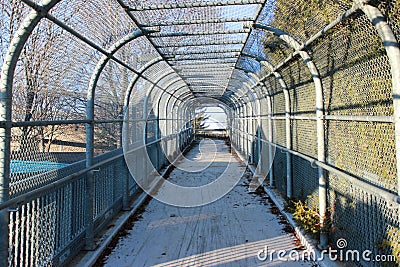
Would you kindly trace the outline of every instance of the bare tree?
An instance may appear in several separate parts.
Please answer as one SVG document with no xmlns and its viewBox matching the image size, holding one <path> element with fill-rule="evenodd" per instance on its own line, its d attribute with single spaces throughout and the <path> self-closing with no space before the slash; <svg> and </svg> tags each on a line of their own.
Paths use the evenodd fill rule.
<svg viewBox="0 0 400 267">
<path fill-rule="evenodd" d="M 71 59 L 70 52 L 65 41 L 67 35 L 63 30 L 48 20 L 42 20 L 25 44 L 15 72 L 15 81 L 13 89 L 13 120 L 26 122 L 39 120 L 43 121 L 68 119 L 75 116 L 81 105 L 80 93 L 71 91 L 70 88 L 65 87 L 64 83 L 71 71 L 70 69 L 74 63 L 72 59 L 68 63 L 65 59 Z M 35 150 L 43 152 L 50 150 L 51 142 L 57 135 L 63 131 L 64 126 L 60 125 L 46 126 L 25 126 L 19 131 L 20 138 L 14 137 L 15 141 L 19 139 L 19 148 L 22 152 Z M 20 0 L 4 0 L 1 4 L 2 17 L 0 47 L 4 55 L 17 29 L 29 10 Z M 5 59 L 1 58 L 1 62 Z"/>
</svg>

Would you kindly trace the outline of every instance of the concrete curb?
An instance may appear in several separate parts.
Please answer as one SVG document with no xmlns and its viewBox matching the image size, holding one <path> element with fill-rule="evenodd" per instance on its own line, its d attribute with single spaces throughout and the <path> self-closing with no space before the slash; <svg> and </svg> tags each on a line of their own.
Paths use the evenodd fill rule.
<svg viewBox="0 0 400 267">
<path fill-rule="evenodd" d="M 264 190 L 278 208 L 283 215 L 284 215 L 288 222 L 293 228 L 302 245 L 309 251 L 314 251 L 317 259 L 321 259 L 321 253 L 317 247 L 313 245 L 316 241 L 314 241 L 308 236 L 304 232 L 304 231 L 297 226 L 292 215 L 285 211 L 286 201 L 279 195 L 275 193 L 272 189 L 267 186 L 263 184 L 263 178 L 259 179 L 260 185 L 262 185 Z M 324 267 L 342 267 L 343 265 L 337 262 L 333 261 L 328 258 L 324 257 L 323 260 L 314 262 L 319 266 Z M 252 173 L 254 175 L 256 170 L 254 166 L 250 165 L 240 152 L 233 146 L 232 147 L 241 160 L 245 163 L 247 167 Z"/>
</svg>

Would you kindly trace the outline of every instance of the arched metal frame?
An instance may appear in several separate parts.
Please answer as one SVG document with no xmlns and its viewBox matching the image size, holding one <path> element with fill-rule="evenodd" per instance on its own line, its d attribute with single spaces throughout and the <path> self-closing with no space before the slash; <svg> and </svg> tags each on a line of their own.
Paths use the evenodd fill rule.
<svg viewBox="0 0 400 267">
<path fill-rule="evenodd" d="M 284 94 L 285 104 L 285 117 L 286 146 L 288 149 L 292 149 L 292 139 L 291 118 L 290 120 L 291 114 L 291 103 L 290 94 L 286 83 L 279 72 L 275 70 L 275 66 L 271 63 L 265 60 L 261 59 L 254 55 L 248 54 L 243 55 L 246 56 L 258 62 L 270 71 L 278 81 L 281 87 Z M 293 188 L 292 165 L 292 157 L 291 153 L 287 151 L 286 154 L 286 176 L 287 186 L 286 191 L 287 191 L 286 195 L 289 199 L 293 197 Z M 274 184 L 273 176 L 272 174 L 272 179 L 271 183 Z M 268 102 L 270 102 L 271 100 L 270 96 Z M 272 109 L 271 111 L 270 115 L 272 113 Z"/>
<path fill-rule="evenodd" d="M 11 123 L 11 113 L 13 76 L 17 61 L 24 45 L 34 29 L 42 18 L 46 17 L 48 13 L 60 0 L 45 0 L 39 5 L 32 5 L 33 9 L 23 22 L 11 44 L 3 66 L 0 88 L 0 113 L 5 127 L 0 127 L 0 135 L 2 139 L 0 150 L 0 157 L 2 161 L 0 168 L 0 204 L 6 202 L 9 196 L 10 155 Z M 397 191 L 400 195 L 400 79 L 400 52 L 398 43 L 392 31 L 379 10 L 373 6 L 355 1 L 360 8 L 368 17 L 376 28 L 386 50 L 391 68 L 392 79 L 396 152 L 397 180 L 398 180 Z M 295 54 L 300 55 L 306 64 L 312 76 L 316 92 L 316 107 L 318 154 L 318 161 L 325 163 L 324 116 L 324 107 L 322 86 L 316 66 L 304 49 L 306 45 L 302 45 L 288 34 L 280 30 L 265 25 L 255 24 L 255 28 L 274 34 L 287 43 L 296 50 Z M 107 63 L 119 49 L 127 43 L 129 38 L 137 38 L 142 32 L 136 31 L 137 36 L 124 37 L 112 47 L 99 62 L 92 76 L 88 91 L 87 113 L 87 166 L 92 166 L 93 160 L 94 100 L 96 84 L 101 72 Z M 242 86 L 234 89 L 228 88 L 233 94 L 229 97 L 222 96 L 221 100 L 233 109 L 233 113 L 237 112 L 245 117 L 253 115 L 255 109 L 260 111 L 260 107 L 254 109 L 251 103 L 255 101 L 260 106 L 259 99 L 250 101 L 249 95 L 239 95 Z M 8 256 L 8 241 L 4 234 L 8 229 L 8 213 L 4 209 L 0 211 L 0 258 L 6 260 Z M 323 168 L 319 165 L 319 176 L 320 216 L 324 215 L 326 208 L 326 179 Z M 176 105 L 179 97 L 174 100 L 172 107 L 178 109 L 177 115 L 181 117 L 189 108 L 187 103 L 196 99 L 188 92 L 179 103 L 184 105 Z M 156 59 L 157 62 L 148 62 L 145 68 L 140 70 L 127 91 L 125 110 L 128 105 L 132 88 L 143 73 L 162 59 Z M 275 66 L 265 64 L 280 83 L 284 93 L 287 89 L 280 74 L 276 71 Z M 272 114 L 271 99 L 270 95 L 266 94 L 269 116 Z M 285 94 L 285 99 L 289 99 L 289 103 L 285 102 L 286 118 L 290 112 L 290 101 L 289 96 Z M 90 248 L 93 240 L 89 230 L 86 239 L 87 247 Z M 88 174 L 88 191 L 91 192 L 92 172 Z M 150 94 L 160 80 L 170 74 L 176 73 L 172 71 L 151 86 Z M 178 88 L 169 96 L 167 106 L 175 93 L 182 89 Z M 160 98 L 164 98 L 164 93 L 167 93 L 169 86 L 161 92 Z M 287 148 L 291 150 L 291 141 L 286 139 Z M 268 91 L 264 83 L 260 88 L 264 91 Z M 252 86 L 244 85 L 252 94 Z M 268 140 L 272 142 L 272 131 L 270 131 Z M 272 121 L 269 117 L 269 128 L 272 129 Z M 290 124 L 290 116 L 285 122 Z M 247 97 L 248 101 L 244 101 L 243 97 Z M 94 225 L 86 225 L 90 229 Z M 324 242 L 320 241 L 323 248 Z M 256 86 L 260 86 L 256 81 Z M 233 115 L 233 120 L 237 119 Z"/>
<path fill-rule="evenodd" d="M 4 62 L 8 62 L 2 66 L 2 74 L 0 86 L 0 115 L 4 123 L 5 121 L 5 127 L 0 129 L 0 162 L 0 204 L 6 202 L 9 198 L 10 172 L 10 165 L 11 125 L 12 118 L 11 115 L 13 79 L 16 66 L 19 57 L 25 44 L 36 26 L 57 3 L 62 0 L 45 0 L 40 4 L 41 12 L 32 9 L 28 16 L 24 19 L 15 36 L 10 43 L 10 48 L 5 57 Z M 8 249 L 9 239 L 8 234 L 9 216 L 8 211 L 3 209 L 4 210 L 0 210 L 0 259 L 4 259 L 0 263 L 5 266 L 8 264 Z"/>
<path fill-rule="evenodd" d="M 320 78 L 318 69 L 307 52 L 301 50 L 301 44 L 286 32 L 266 25 L 256 24 L 255 23 L 254 28 L 263 30 L 267 33 L 273 34 L 278 37 L 297 51 L 295 53 L 300 55 L 310 72 L 314 83 L 316 96 L 316 107 L 317 141 L 317 159 L 321 162 L 325 162 L 325 138 L 324 115 L 324 104 L 322 83 Z M 324 218 L 326 218 L 327 202 L 327 183 L 325 170 L 322 167 L 318 166 L 319 186 L 319 210 L 321 229 L 325 223 Z M 321 233 L 320 243 L 320 247 L 325 249 L 328 245 L 327 233 Z"/>
<path fill-rule="evenodd" d="M 162 57 L 158 57 L 148 62 L 140 69 L 139 70 L 140 75 L 136 75 L 129 85 L 125 95 L 124 102 L 124 110 L 126 110 L 129 105 L 131 95 L 135 85 L 140 77 L 142 76 L 144 72 L 145 72 L 153 66 L 163 61 Z M 159 81 L 155 81 L 153 85 L 152 84 L 152 88 L 155 87 L 158 82 Z M 175 73 L 172 69 L 170 73 Z"/>
<path fill-rule="evenodd" d="M 386 20 L 384 16 L 379 9 L 370 5 L 366 4 L 362 2 L 360 8 L 366 15 L 370 20 L 373 25 L 377 31 L 381 39 L 387 55 L 389 59 L 390 68 L 392 76 L 391 78 L 392 82 L 393 103 L 394 111 L 393 113 L 395 130 L 396 157 L 397 179 L 398 182 L 397 187 L 397 192 L 400 197 L 400 52 L 399 45 L 396 38 Z"/>
<path fill-rule="evenodd" d="M 98 80 L 103 70 L 110 59 L 110 55 L 113 55 L 125 45 L 139 37 L 143 34 L 141 30 L 137 30 L 118 41 L 109 49 L 109 55 L 104 55 L 99 61 L 95 68 L 88 86 L 87 95 L 86 118 L 89 121 L 86 125 L 86 167 L 89 168 L 93 165 L 94 151 L 94 116 L 95 94 Z M 94 249 L 94 220 L 93 222 L 94 206 L 93 198 L 94 190 L 94 174 L 92 170 L 87 173 L 86 192 L 86 210 L 88 211 L 86 214 L 86 228 L 88 229 L 86 232 L 86 245 L 87 249 Z"/>
</svg>

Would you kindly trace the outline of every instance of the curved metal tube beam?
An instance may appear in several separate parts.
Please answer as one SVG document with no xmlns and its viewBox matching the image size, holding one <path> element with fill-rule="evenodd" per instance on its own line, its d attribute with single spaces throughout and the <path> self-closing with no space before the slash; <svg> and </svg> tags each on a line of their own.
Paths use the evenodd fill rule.
<svg viewBox="0 0 400 267">
<path fill-rule="evenodd" d="M 175 73 L 173 70 L 171 70 L 167 72 L 161 76 L 157 78 L 154 84 L 155 85 L 152 85 L 150 89 L 148 89 L 147 95 L 150 97 L 152 94 L 155 87 L 156 87 L 155 84 L 157 84 L 163 79 L 166 77 L 167 77 L 172 74 L 176 74 Z M 156 94 L 153 99 L 157 99 Z M 159 116 L 159 111 L 157 111 L 157 116 Z"/>
<path fill-rule="evenodd" d="M 379 9 L 370 5 L 361 4 L 361 9 L 366 15 L 374 26 L 382 40 L 384 46 L 388 57 L 391 69 L 392 79 L 392 91 L 393 95 L 394 117 L 395 134 L 396 154 L 397 182 L 397 193 L 400 197 L 400 52 L 399 45 L 396 38 L 386 20 L 384 16 Z"/>
<path fill-rule="evenodd" d="M 255 60 L 265 67 L 269 69 L 278 81 L 283 91 L 285 100 L 285 116 L 286 142 L 286 146 L 288 149 L 292 149 L 292 142 L 291 121 L 290 117 L 291 115 L 291 102 L 289 90 L 284 80 L 279 72 L 275 71 L 275 66 L 271 63 L 265 60 L 263 60 L 251 54 L 244 55 L 254 60 Z M 286 169 L 287 191 L 287 195 L 288 199 L 293 197 L 293 188 L 292 165 L 292 156 L 290 152 L 286 152 Z M 272 185 L 276 182 L 272 181 Z M 269 96 L 269 102 L 271 99 Z"/>
<path fill-rule="evenodd" d="M 0 203 L 4 203 L 9 199 L 10 195 L 9 191 L 10 181 L 11 130 L 12 112 L 12 91 L 14 78 L 14 74 L 17 62 L 25 44 L 40 21 L 61 0 L 45 0 L 40 3 L 41 13 L 33 9 L 23 21 L 10 43 L 9 48 L 5 57 L 1 72 L 0 95 L 0 112 L 1 120 L 5 123 L 5 127 L 0 129 L 0 137 L 1 141 L 0 146 Z M 0 210 L 0 266 L 8 266 L 8 254 L 9 236 L 8 232 L 9 218 L 9 214 L 8 210 Z"/>
<path fill-rule="evenodd" d="M 137 30 L 127 35 L 115 43 L 108 51 L 108 55 L 103 55 L 96 66 L 90 80 L 87 93 L 86 118 L 90 122 L 86 124 L 86 167 L 88 168 L 93 165 L 94 151 L 94 101 L 97 83 L 104 68 L 113 55 L 126 44 L 143 35 L 142 30 Z M 94 249 L 94 224 L 93 219 L 94 205 L 93 201 L 94 185 L 94 176 L 93 171 L 87 172 L 86 193 L 86 203 L 87 207 L 86 220 L 86 228 L 87 228 L 85 241 L 87 249 Z"/>
<path fill-rule="evenodd" d="M 146 71 L 151 67 L 156 64 L 163 61 L 162 57 L 158 57 L 148 62 L 140 69 L 139 70 L 140 75 L 135 75 L 134 79 L 132 80 L 128 86 L 128 88 L 126 91 L 124 99 L 124 111 L 129 106 L 130 98 L 132 91 L 136 83 L 141 76 Z M 158 83 L 155 83 L 151 85 L 154 87 Z"/>
<path fill-rule="evenodd" d="M 317 146 L 317 159 L 322 162 L 325 162 L 325 139 L 324 116 L 324 105 L 322 84 L 317 67 L 316 66 L 307 52 L 300 50 L 301 44 L 286 32 L 266 25 L 257 24 L 253 27 L 264 30 L 268 33 L 272 33 L 278 37 L 296 50 L 299 50 L 298 53 L 302 58 L 310 72 L 315 85 L 316 101 Z M 321 229 L 324 227 L 325 220 L 327 207 L 327 181 L 325 172 L 322 167 L 318 167 L 319 185 L 319 210 Z M 320 246 L 323 250 L 328 246 L 327 233 L 321 233 Z"/>
</svg>

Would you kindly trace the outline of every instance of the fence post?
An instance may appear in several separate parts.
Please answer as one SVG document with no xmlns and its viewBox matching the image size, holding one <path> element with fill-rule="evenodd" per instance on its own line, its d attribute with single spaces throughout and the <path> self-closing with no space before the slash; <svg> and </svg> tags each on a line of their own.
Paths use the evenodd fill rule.
<svg viewBox="0 0 400 267">
<path fill-rule="evenodd" d="M 121 159 L 122 163 L 121 164 L 122 168 L 124 168 L 124 174 L 122 186 L 122 209 L 125 210 L 129 210 L 129 185 L 130 171 L 126 162 L 125 157 Z M 124 153 L 125 148 L 128 152 L 130 148 L 129 138 L 130 130 L 130 124 L 129 120 L 130 116 L 129 110 L 129 106 L 124 108 L 124 119 L 123 124 L 122 131 L 121 135 L 123 136 L 122 142 L 123 140 L 122 146 L 123 150 L 122 153 Z"/>
<path fill-rule="evenodd" d="M 268 139 L 269 143 L 268 146 L 268 150 L 269 156 L 268 154 L 269 159 L 271 162 L 270 170 L 269 171 L 270 187 L 273 188 L 275 187 L 274 166 L 274 152 L 273 154 L 274 148 L 272 144 L 273 142 L 273 129 L 272 110 L 272 99 L 271 97 L 268 93 L 266 96 L 267 101 L 268 123 Z"/>
<path fill-rule="evenodd" d="M 4 62 L 1 71 L 0 94 L 0 120 L 4 123 L 4 127 L 0 127 L 0 203 L 6 202 L 9 198 L 10 172 L 11 136 L 11 125 L 10 123 L 12 119 L 11 115 L 12 111 L 11 107 L 12 103 L 12 91 L 14 74 L 18 59 L 25 44 L 32 32 L 39 22 L 53 6 L 57 4 L 60 0 L 44 0 L 39 4 L 42 8 L 42 13 L 32 9 L 23 21 L 10 43 L 9 48 L 3 62 Z M 9 214 L 8 210 L 0 210 L 0 266 L 8 266 L 9 248 Z"/>
<path fill-rule="evenodd" d="M 94 250 L 94 224 L 93 220 L 94 210 L 94 175 L 93 171 L 89 171 L 86 175 L 85 190 L 85 225 L 86 229 L 85 244 L 85 249 L 90 250 Z M 86 167 L 90 167 L 93 165 L 94 145 L 94 125 L 93 121 L 90 123 L 86 123 Z M 93 109 L 87 108 L 87 118 L 93 120 Z M 88 105 L 92 105 L 89 103 L 94 101 L 88 100 Z"/>
<path fill-rule="evenodd" d="M 374 26 L 378 33 L 383 43 L 389 62 L 391 68 L 392 82 L 393 105 L 394 111 L 393 111 L 395 134 L 396 159 L 397 181 L 397 193 L 400 197 L 400 51 L 399 44 L 392 30 L 389 25 L 386 21 L 384 16 L 379 9 L 370 5 L 365 4 L 361 4 L 361 9 L 366 15 Z"/>
</svg>

